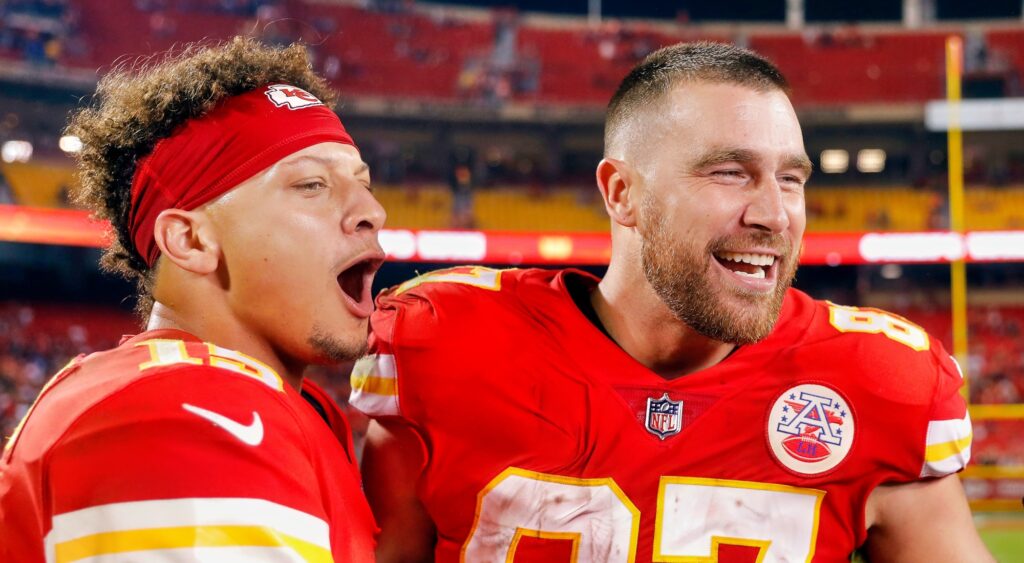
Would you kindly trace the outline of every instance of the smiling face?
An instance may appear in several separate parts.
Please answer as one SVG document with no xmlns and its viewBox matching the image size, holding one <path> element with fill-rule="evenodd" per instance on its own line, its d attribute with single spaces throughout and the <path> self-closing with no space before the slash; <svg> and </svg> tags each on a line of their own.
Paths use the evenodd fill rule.
<svg viewBox="0 0 1024 563">
<path fill-rule="evenodd" d="M 305 364 L 354 359 L 364 354 L 368 319 L 373 309 L 371 290 L 372 278 L 384 257 L 377 235 L 385 220 L 385 212 L 370 192 L 369 170 L 354 147 L 337 143 L 321 143 L 293 153 L 205 207 L 216 231 L 222 257 L 218 275 L 226 289 L 229 307 L 244 330 L 265 343 L 282 359 Z"/>
<path fill-rule="evenodd" d="M 658 105 L 636 121 L 640 124 L 658 122 L 632 160 L 640 176 L 640 202 L 636 227 L 641 239 L 640 261 L 646 279 L 674 316 L 710 339 L 737 344 L 755 343 L 769 334 L 778 318 L 784 296 L 795 274 L 801 241 L 805 228 L 804 185 L 810 174 L 810 165 L 804 149 L 799 124 L 787 96 L 779 90 L 760 91 L 739 85 L 698 81 L 681 83 L 669 91 Z"/>
</svg>

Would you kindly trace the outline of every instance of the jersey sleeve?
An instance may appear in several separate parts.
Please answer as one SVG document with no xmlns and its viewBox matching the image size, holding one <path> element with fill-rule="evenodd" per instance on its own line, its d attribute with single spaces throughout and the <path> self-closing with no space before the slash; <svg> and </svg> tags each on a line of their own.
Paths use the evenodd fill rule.
<svg viewBox="0 0 1024 563">
<path fill-rule="evenodd" d="M 406 380 L 419 378 L 429 370 L 421 362 L 437 362 L 442 353 L 437 352 L 439 339 L 459 338 L 456 332 L 465 328 L 467 320 L 478 314 L 482 297 L 502 290 L 503 271 L 474 266 L 462 266 L 426 273 L 380 294 L 376 301 L 377 307 L 370 320 L 370 333 L 368 341 L 368 355 L 355 364 L 351 377 L 350 405 L 371 417 L 409 416 L 409 405 L 402 405 L 402 365 L 416 372 L 406 375 Z"/>
<path fill-rule="evenodd" d="M 48 561 L 109 560 L 192 560 L 331 561 L 330 533 L 308 444 L 285 394 L 248 378 L 225 375 L 222 369 L 192 366 L 142 378 L 87 410 L 67 429 L 47 455 L 44 493 L 52 520 L 45 542 Z M 117 555 L 129 552 L 132 557 L 119 559 Z"/>
<path fill-rule="evenodd" d="M 961 388 L 964 383 L 962 372 L 954 359 L 939 348 L 935 353 L 939 363 L 938 381 L 928 422 L 924 458 L 920 477 L 936 477 L 955 473 L 965 468 L 969 462 L 971 450 L 972 428 L 966 403 L 961 393 Z"/>
<path fill-rule="evenodd" d="M 349 399 L 349 405 L 370 417 L 395 417 L 401 414 L 395 353 L 395 341 L 396 318 L 404 313 L 403 309 L 408 303 L 404 300 L 391 299 L 385 294 L 377 299 L 377 308 L 370 318 L 370 333 L 368 339 L 368 353 L 354 364 L 350 379 L 351 392 Z"/>
<path fill-rule="evenodd" d="M 349 404 L 371 417 L 396 416 L 408 417 L 414 409 L 402 404 L 402 388 L 407 387 L 410 380 L 417 379 L 417 384 L 425 384 L 421 377 L 428 371 L 435 372 L 436 365 L 429 369 L 423 367 L 422 362 L 455 361 L 454 357 L 438 351 L 453 339 L 466 343 L 486 332 L 485 324 L 487 307 L 494 307 L 495 296 L 515 285 L 520 270 L 499 270 L 478 266 L 460 266 L 426 273 L 386 291 L 376 298 L 377 308 L 370 320 L 369 353 L 353 367 Z M 406 384 L 402 382 L 402 366 L 416 373 L 405 374 Z"/>
</svg>

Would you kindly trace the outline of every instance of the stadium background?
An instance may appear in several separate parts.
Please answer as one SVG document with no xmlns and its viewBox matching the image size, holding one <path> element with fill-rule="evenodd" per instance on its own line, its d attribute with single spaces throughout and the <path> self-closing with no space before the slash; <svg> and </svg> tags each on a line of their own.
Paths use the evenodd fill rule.
<svg viewBox="0 0 1024 563">
<path fill-rule="evenodd" d="M 608 254 L 607 222 L 592 177 L 602 149 L 603 105 L 632 64 L 661 45 L 687 40 L 727 41 L 750 47 L 774 60 L 788 76 L 816 172 L 807 191 L 808 239 L 797 286 L 816 296 L 845 304 L 881 307 L 906 316 L 954 348 L 950 260 L 966 260 L 966 367 L 975 428 L 972 466 L 962 475 L 983 535 L 1001 561 L 1024 561 L 1024 223 L 1024 97 L 1024 19 L 1020 0 L 866 0 L 840 3 L 821 0 L 525 1 L 305 0 L 9 0 L 0 3 L 0 429 L 7 437 L 50 375 L 76 354 L 113 346 L 122 334 L 137 331 L 130 285 L 99 273 L 96 264 L 104 231 L 68 200 L 76 180 L 70 156 L 77 140 L 61 135 L 68 113 L 87 98 L 104 71 L 183 43 L 247 34 L 278 45 L 301 40 L 312 48 L 315 67 L 341 92 L 343 116 L 372 170 L 377 195 L 390 214 L 382 239 L 393 260 L 378 274 L 377 289 L 451 263 L 486 263 L 497 266 L 578 265 L 600 274 Z M 959 38 L 964 132 L 962 158 L 964 182 L 963 225 L 950 222 L 951 155 L 943 115 L 949 37 Z M 347 393 L 347 367 L 314 370 L 343 403 Z M 366 423 L 355 413 L 357 433 Z"/>
</svg>

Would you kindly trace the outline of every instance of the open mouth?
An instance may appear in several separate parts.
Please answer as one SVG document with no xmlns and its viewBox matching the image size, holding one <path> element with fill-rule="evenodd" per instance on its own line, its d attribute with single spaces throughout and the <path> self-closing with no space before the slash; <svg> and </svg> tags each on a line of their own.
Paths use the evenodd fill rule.
<svg viewBox="0 0 1024 563">
<path fill-rule="evenodd" d="M 346 298 L 346 302 L 352 312 L 359 317 L 369 317 L 373 309 L 371 290 L 373 279 L 376 272 L 382 264 L 382 259 L 374 257 L 368 257 L 349 266 L 336 277 L 339 287 Z"/>
<path fill-rule="evenodd" d="M 717 261 L 725 268 L 740 276 L 755 279 L 766 279 L 772 273 L 776 260 L 776 256 L 770 254 L 730 252 L 724 251 L 713 254 Z"/>
</svg>

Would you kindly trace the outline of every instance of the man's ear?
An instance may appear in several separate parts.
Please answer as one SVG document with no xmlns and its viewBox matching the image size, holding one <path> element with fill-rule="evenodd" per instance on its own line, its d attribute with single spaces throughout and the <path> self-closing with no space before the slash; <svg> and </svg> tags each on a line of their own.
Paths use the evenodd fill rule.
<svg viewBox="0 0 1024 563">
<path fill-rule="evenodd" d="M 596 171 L 596 178 L 599 189 L 602 195 L 607 212 L 614 222 L 625 227 L 636 227 L 636 211 L 639 200 L 639 190 L 634 189 L 637 176 L 636 172 L 624 161 L 611 158 L 605 158 L 599 164 Z"/>
<path fill-rule="evenodd" d="M 212 225 L 205 213 L 198 211 L 185 211 L 177 209 L 168 209 L 161 212 L 156 219 L 154 230 L 155 241 L 163 256 L 184 270 L 200 275 L 216 272 L 219 261 L 219 245 Z"/>
</svg>

